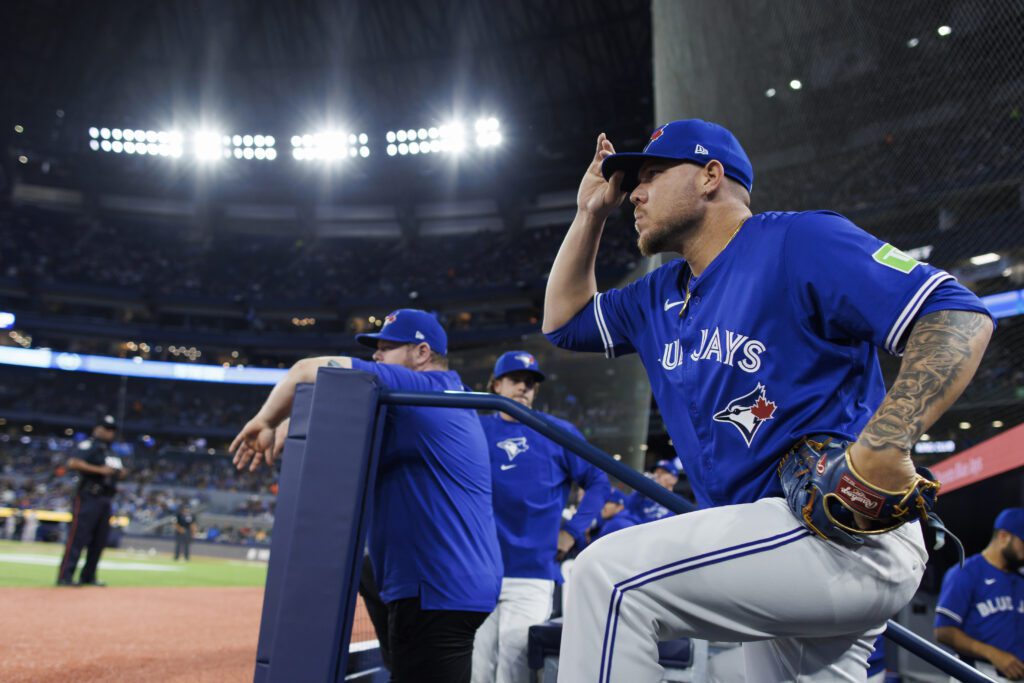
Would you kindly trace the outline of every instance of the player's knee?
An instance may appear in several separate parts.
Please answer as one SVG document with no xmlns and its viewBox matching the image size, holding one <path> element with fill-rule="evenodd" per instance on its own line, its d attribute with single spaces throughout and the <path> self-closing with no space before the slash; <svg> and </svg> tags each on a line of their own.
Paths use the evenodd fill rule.
<svg viewBox="0 0 1024 683">
<path fill-rule="evenodd" d="M 577 557 L 573 566 L 571 580 L 574 586 L 585 586 L 589 588 L 598 589 L 605 587 L 610 588 L 612 584 L 612 579 L 608 572 L 609 560 L 603 547 L 608 545 L 598 542 L 588 547 Z"/>
</svg>

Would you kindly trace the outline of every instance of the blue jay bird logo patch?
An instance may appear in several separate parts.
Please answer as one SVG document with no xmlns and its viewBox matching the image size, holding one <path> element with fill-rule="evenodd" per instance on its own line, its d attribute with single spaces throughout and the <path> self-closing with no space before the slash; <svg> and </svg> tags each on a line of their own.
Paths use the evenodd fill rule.
<svg viewBox="0 0 1024 683">
<path fill-rule="evenodd" d="M 737 428 L 749 447 L 754 437 L 764 422 L 773 418 L 776 407 L 776 403 L 767 399 L 764 384 L 759 383 L 752 391 L 729 402 L 727 406 L 713 416 L 713 420 L 730 424 Z"/>
<path fill-rule="evenodd" d="M 515 457 L 529 449 L 527 442 L 526 437 L 514 437 L 498 442 L 496 445 L 505 451 L 510 461 L 514 460 Z"/>
</svg>

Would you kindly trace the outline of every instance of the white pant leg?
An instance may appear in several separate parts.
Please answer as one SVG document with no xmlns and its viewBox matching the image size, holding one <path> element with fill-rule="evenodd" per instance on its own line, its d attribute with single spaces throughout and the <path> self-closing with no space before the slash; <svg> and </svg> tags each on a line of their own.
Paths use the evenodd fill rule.
<svg viewBox="0 0 1024 683">
<path fill-rule="evenodd" d="M 626 529 L 598 540 L 578 557 L 573 571 L 573 589 L 566 614 L 561 646 L 560 683 L 647 683 L 659 680 L 662 671 L 657 662 L 657 641 L 685 637 L 741 642 L 781 638 L 801 638 L 807 641 L 800 653 L 786 647 L 774 648 L 773 657 L 782 658 L 787 668 L 828 681 L 831 672 L 804 671 L 806 663 L 787 659 L 800 655 L 810 662 L 844 654 L 830 651 L 833 638 L 845 637 L 851 649 L 863 634 L 879 628 L 913 597 L 927 560 L 919 525 L 906 525 L 891 533 L 868 537 L 863 547 L 853 549 L 812 536 L 794 517 L 781 498 L 768 498 L 749 504 L 708 509 Z"/>
<path fill-rule="evenodd" d="M 555 583 L 551 580 L 522 578 L 504 578 L 502 585 L 502 607 L 499 617 L 497 683 L 529 683 L 528 648 L 528 631 L 530 626 L 545 622 L 550 617 Z"/>
<path fill-rule="evenodd" d="M 776 683 L 780 681 L 791 681 L 795 683 L 806 683 L 814 681 L 842 681 L 850 683 L 864 683 L 867 679 L 867 660 L 872 651 L 872 644 L 882 629 L 874 629 L 866 633 L 826 638 L 781 638 L 744 643 L 743 652 L 746 664 L 746 683 Z"/>
<path fill-rule="evenodd" d="M 472 670 L 471 679 L 472 683 L 494 683 L 497 669 L 498 653 L 498 632 L 499 614 L 502 606 L 500 601 L 484 622 L 475 632 L 472 659 Z"/>
<path fill-rule="evenodd" d="M 472 682 L 477 683 L 529 683 L 529 672 L 527 652 L 529 627 L 546 621 L 550 617 L 555 583 L 549 579 L 507 578 L 503 579 L 497 607 L 477 631 L 474 640 Z"/>
</svg>

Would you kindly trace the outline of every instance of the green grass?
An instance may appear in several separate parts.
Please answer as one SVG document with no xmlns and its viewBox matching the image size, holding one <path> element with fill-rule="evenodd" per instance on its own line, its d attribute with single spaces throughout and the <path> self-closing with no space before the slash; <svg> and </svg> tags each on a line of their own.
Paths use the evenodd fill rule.
<svg viewBox="0 0 1024 683">
<path fill-rule="evenodd" d="M 210 586 L 263 587 L 266 577 L 266 563 L 193 556 L 190 562 L 175 562 L 169 554 L 159 553 L 152 555 L 107 548 L 102 555 L 97 575 L 99 579 L 113 587 L 129 586 L 136 587 L 169 586 Z M 54 585 L 64 545 L 48 543 L 25 543 L 10 541 L 0 541 L 0 587 L 45 587 Z M 84 562 L 84 552 L 80 564 Z"/>
</svg>

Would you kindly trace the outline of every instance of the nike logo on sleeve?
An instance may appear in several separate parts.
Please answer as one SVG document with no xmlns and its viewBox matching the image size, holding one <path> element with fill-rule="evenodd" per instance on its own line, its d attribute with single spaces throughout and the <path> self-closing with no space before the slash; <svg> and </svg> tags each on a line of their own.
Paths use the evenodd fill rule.
<svg viewBox="0 0 1024 683">
<path fill-rule="evenodd" d="M 991 585 L 995 583 L 997 581 L 993 578 L 989 578 L 984 580 L 985 585 Z"/>
<path fill-rule="evenodd" d="M 502 471 L 504 471 L 509 470 L 516 467 L 518 465 L 516 464 L 503 464 L 499 466 Z"/>
</svg>

